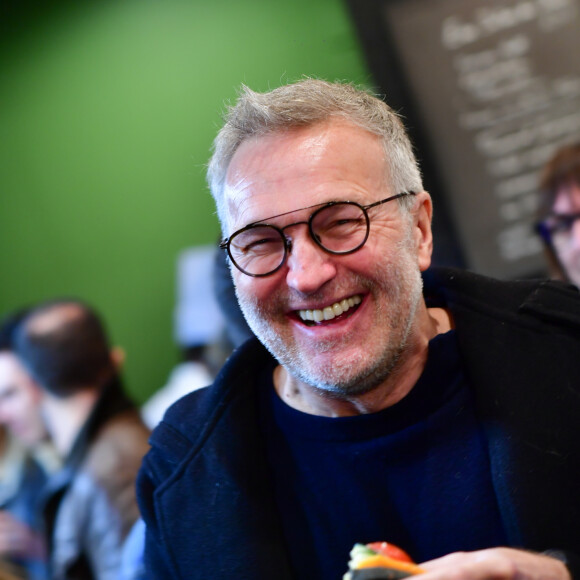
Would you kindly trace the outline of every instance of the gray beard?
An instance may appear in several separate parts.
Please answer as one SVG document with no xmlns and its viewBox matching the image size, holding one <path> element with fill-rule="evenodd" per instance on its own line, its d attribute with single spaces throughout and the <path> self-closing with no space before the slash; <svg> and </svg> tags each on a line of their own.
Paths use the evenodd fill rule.
<svg viewBox="0 0 580 580">
<path fill-rule="evenodd" d="M 415 315 L 422 298 L 422 279 L 417 265 L 409 252 L 409 240 L 405 240 L 398 246 L 398 259 L 396 264 L 389 264 L 386 272 L 384 266 L 378 267 L 372 280 L 356 274 L 353 278 L 357 287 L 363 287 L 376 296 L 380 294 L 385 298 L 379 307 L 376 323 L 386 328 L 389 338 L 377 357 L 369 361 L 363 352 L 353 361 L 351 357 L 347 361 L 335 360 L 331 368 L 313 367 L 309 362 L 310 354 L 292 343 L 288 344 L 270 323 L 284 307 L 276 301 L 266 308 L 257 301 L 237 297 L 250 327 L 267 349 L 292 376 L 330 398 L 340 398 L 361 395 L 371 391 L 395 373 L 402 360 L 415 319 Z M 346 336 L 339 340 L 317 343 L 314 347 L 318 353 L 325 353 L 349 344 L 350 338 Z"/>
</svg>

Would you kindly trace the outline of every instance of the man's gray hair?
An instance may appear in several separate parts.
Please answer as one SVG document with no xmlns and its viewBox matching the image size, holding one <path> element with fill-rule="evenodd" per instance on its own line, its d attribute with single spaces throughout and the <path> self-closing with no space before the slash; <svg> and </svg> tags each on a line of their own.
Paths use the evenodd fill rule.
<svg viewBox="0 0 580 580">
<path fill-rule="evenodd" d="M 251 137 L 283 132 L 295 128 L 309 126 L 335 118 L 346 120 L 381 138 L 385 154 L 387 179 L 394 193 L 409 191 L 419 192 L 423 190 L 421 175 L 410 141 L 400 118 L 384 101 L 366 91 L 346 83 L 335 83 L 309 78 L 260 94 L 242 85 L 238 101 L 226 111 L 225 122 L 213 143 L 213 153 L 209 163 L 207 175 L 208 183 L 216 204 L 219 218 L 223 228 L 225 224 L 224 185 L 229 165 L 236 151 L 243 141 Z M 413 196 L 405 196 L 399 200 L 403 207 L 409 207 L 413 200 Z"/>
</svg>

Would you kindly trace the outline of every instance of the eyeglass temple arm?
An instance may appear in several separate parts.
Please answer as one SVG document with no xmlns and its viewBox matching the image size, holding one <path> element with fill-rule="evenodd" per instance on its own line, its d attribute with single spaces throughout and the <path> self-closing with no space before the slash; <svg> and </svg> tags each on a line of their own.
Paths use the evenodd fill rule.
<svg viewBox="0 0 580 580">
<path fill-rule="evenodd" d="M 410 192 L 402 192 L 387 198 L 371 204 L 362 207 L 367 210 L 380 205 L 408 195 L 416 195 L 416 192 L 412 191 L 408 191 Z"/>
</svg>

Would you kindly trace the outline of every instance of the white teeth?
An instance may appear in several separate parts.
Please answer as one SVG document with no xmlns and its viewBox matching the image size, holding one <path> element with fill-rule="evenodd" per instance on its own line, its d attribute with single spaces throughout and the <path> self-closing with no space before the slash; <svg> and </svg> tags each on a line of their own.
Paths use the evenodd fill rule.
<svg viewBox="0 0 580 580">
<path fill-rule="evenodd" d="M 324 320 L 331 320 L 347 311 L 352 307 L 361 303 L 362 299 L 358 294 L 326 307 L 322 310 L 318 309 L 312 310 L 302 310 L 298 311 L 298 314 L 301 319 L 305 321 L 309 321 L 320 322 Z"/>
<path fill-rule="evenodd" d="M 324 319 L 326 320 L 330 320 L 334 318 L 335 316 L 334 312 L 332 307 L 325 307 L 323 311 Z"/>
</svg>

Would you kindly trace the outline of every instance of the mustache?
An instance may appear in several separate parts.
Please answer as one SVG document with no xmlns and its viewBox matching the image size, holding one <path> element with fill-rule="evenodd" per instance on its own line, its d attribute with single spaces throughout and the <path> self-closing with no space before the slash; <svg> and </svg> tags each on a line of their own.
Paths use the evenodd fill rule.
<svg viewBox="0 0 580 580">
<path fill-rule="evenodd" d="M 377 285 L 376 281 L 372 281 L 365 276 L 354 274 L 350 274 L 347 280 L 343 279 L 339 282 L 333 281 L 316 292 L 305 294 L 299 292 L 292 288 L 284 287 L 274 294 L 269 296 L 267 301 L 263 301 L 254 295 L 245 295 L 241 301 L 238 295 L 238 301 L 241 305 L 245 303 L 250 305 L 261 314 L 277 314 L 294 310 L 293 306 L 307 299 L 312 302 L 323 304 L 332 303 L 339 299 L 357 294 L 371 292 Z"/>
</svg>

